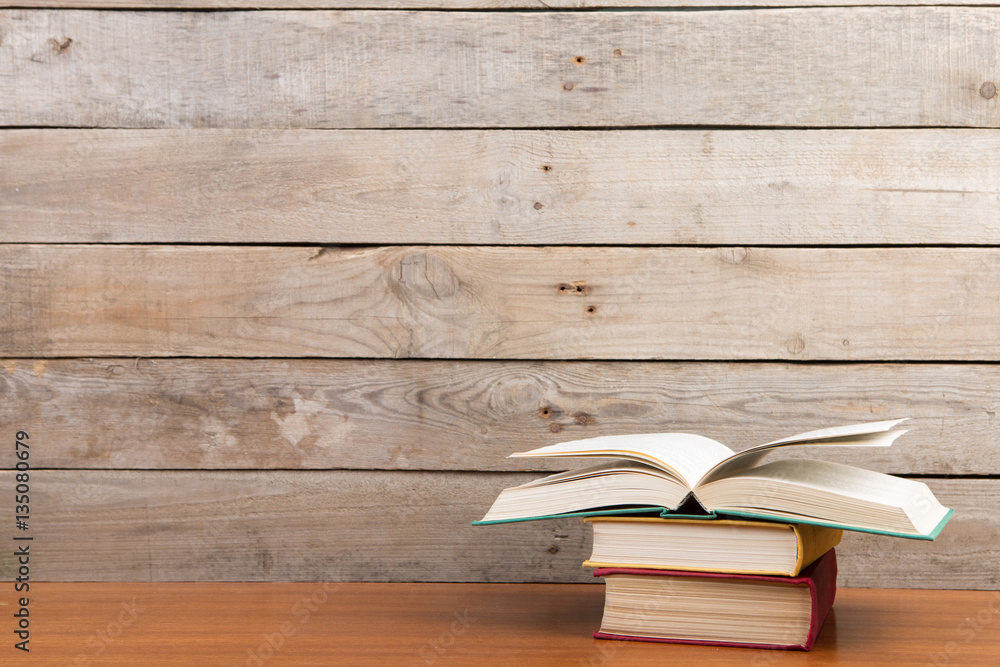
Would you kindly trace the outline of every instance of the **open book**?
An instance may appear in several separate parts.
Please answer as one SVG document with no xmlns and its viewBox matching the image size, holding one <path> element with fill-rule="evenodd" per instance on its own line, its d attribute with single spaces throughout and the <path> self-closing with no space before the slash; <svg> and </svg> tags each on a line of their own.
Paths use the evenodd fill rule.
<svg viewBox="0 0 1000 667">
<path fill-rule="evenodd" d="M 697 435 L 677 433 L 607 436 L 562 443 L 510 456 L 515 457 L 601 457 L 615 460 L 580 469 L 556 474 L 502 491 L 485 517 L 474 524 L 488 524 L 572 515 L 630 514 L 638 512 L 658 512 L 661 516 L 700 516 L 725 515 L 824 525 L 850 530 L 933 540 L 954 512 L 940 504 L 926 484 L 832 462 L 792 459 L 761 464 L 766 455 L 778 448 L 806 445 L 888 447 L 906 430 L 889 430 L 904 420 L 892 420 L 824 429 L 780 439 L 736 453 L 717 441 Z"/>
</svg>

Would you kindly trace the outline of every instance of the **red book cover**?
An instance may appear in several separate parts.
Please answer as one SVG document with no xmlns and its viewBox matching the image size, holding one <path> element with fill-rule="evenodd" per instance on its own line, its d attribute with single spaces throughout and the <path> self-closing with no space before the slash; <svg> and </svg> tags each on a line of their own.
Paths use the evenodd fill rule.
<svg viewBox="0 0 1000 667">
<path fill-rule="evenodd" d="M 795 577 L 660 570 L 624 568 L 601 568 L 594 571 L 596 577 L 620 574 L 665 577 L 689 577 L 717 579 L 767 581 L 808 588 L 811 601 L 811 611 L 808 632 L 805 642 L 800 644 L 764 644 L 664 638 L 611 634 L 598 631 L 593 636 L 600 639 L 628 640 L 673 643 L 700 644 L 718 646 L 736 646 L 754 648 L 789 649 L 810 650 L 833 604 L 836 591 L 837 566 L 835 550 L 831 549 Z"/>
</svg>

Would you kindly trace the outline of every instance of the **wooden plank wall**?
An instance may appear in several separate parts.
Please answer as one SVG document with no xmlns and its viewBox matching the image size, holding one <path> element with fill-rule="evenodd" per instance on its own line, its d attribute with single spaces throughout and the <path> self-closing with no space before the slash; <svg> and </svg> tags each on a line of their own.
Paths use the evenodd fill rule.
<svg viewBox="0 0 1000 667">
<path fill-rule="evenodd" d="M 2 488 L 13 486 L 14 433 L 31 433 L 33 575 L 50 580 L 588 581 L 589 528 L 570 520 L 473 529 L 499 490 L 567 464 L 505 459 L 510 452 L 574 438 L 636 431 L 692 430 L 740 447 L 814 427 L 910 416 L 913 430 L 888 451 L 836 454 L 836 460 L 924 480 L 957 515 L 935 543 L 852 534 L 841 547 L 842 586 L 1000 588 L 1000 420 L 1000 49 L 1000 9 L 989 6 L 877 6 L 725 0 L 568 1 L 488 0 L 19 0 L 0 12 L 0 459 Z M 0 556 L 0 577 L 10 578 L 16 565 L 6 549 Z"/>
</svg>

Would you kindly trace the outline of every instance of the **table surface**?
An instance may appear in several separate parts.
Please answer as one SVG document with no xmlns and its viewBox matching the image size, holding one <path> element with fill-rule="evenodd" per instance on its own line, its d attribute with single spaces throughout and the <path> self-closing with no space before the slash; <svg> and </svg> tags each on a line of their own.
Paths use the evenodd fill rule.
<svg viewBox="0 0 1000 667">
<path fill-rule="evenodd" d="M 590 634 L 599 627 L 603 604 L 603 586 L 597 584 L 229 583 L 31 583 L 29 606 L 30 654 L 14 649 L 17 602 L 12 584 L 4 584 L 0 599 L 0 665 L 201 665 L 233 667 L 276 665 L 629 665 L 874 665 L 1000 665 L 1000 592 L 842 589 L 812 652 L 757 650 L 594 640 Z"/>
</svg>

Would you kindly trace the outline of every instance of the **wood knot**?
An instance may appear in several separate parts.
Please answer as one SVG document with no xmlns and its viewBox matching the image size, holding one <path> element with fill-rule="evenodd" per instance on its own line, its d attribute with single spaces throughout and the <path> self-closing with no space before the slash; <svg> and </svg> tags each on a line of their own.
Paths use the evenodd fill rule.
<svg viewBox="0 0 1000 667">
<path fill-rule="evenodd" d="M 622 55 L 622 50 L 620 49 L 614 49 L 613 54 L 614 57 L 621 57 Z"/>
<path fill-rule="evenodd" d="M 407 292 L 413 293 L 428 299 L 446 299 L 454 297 L 460 291 L 460 282 L 446 261 L 431 253 L 422 251 L 408 253 L 394 268 L 393 277 L 395 285 Z"/>
<path fill-rule="evenodd" d="M 987 100 L 991 99 L 996 96 L 997 92 L 997 86 L 992 82 L 984 82 L 979 91 L 980 96 Z"/>
<path fill-rule="evenodd" d="M 558 423 L 554 423 L 550 425 L 549 430 L 553 433 L 558 433 L 561 431 L 561 427 Z"/>
<path fill-rule="evenodd" d="M 591 289 L 587 285 L 586 281 L 575 281 L 571 283 L 562 283 L 557 286 L 557 291 L 560 294 L 575 295 L 582 295 L 590 293 Z"/>
<path fill-rule="evenodd" d="M 787 340 L 785 345 L 788 352 L 794 355 L 801 354 L 805 348 L 805 343 L 801 336 L 797 335 Z"/>
<path fill-rule="evenodd" d="M 548 549 L 548 553 L 555 554 L 559 552 L 559 548 L 555 545 L 551 545 Z"/>
<path fill-rule="evenodd" d="M 727 263 L 735 265 L 743 263 L 748 257 L 750 253 L 750 249 L 745 247 L 735 247 L 733 248 L 721 248 L 719 251 L 721 258 Z"/>
<path fill-rule="evenodd" d="M 563 89 L 566 91 L 571 91 L 575 87 L 573 83 L 569 82 L 565 83 L 564 82 Z"/>
<path fill-rule="evenodd" d="M 306 262 L 311 262 L 316 260 L 322 257 L 332 254 L 337 250 L 337 246 L 323 246 L 313 255 Z"/>
<path fill-rule="evenodd" d="M 68 50 L 73 41 L 71 38 L 67 37 L 62 41 L 60 41 L 54 38 L 50 39 L 49 42 L 53 47 L 53 49 L 57 54 L 61 54 Z"/>
<path fill-rule="evenodd" d="M 586 60 L 587 59 L 583 56 L 577 56 L 573 59 L 576 64 L 581 64 L 579 65 L 585 64 Z"/>
</svg>

